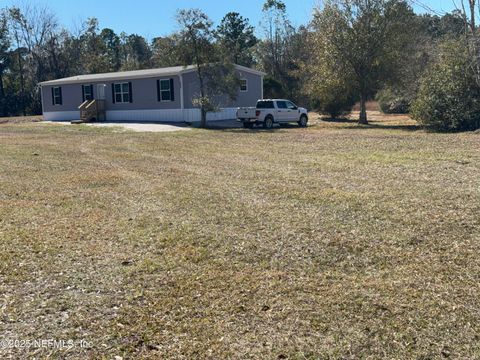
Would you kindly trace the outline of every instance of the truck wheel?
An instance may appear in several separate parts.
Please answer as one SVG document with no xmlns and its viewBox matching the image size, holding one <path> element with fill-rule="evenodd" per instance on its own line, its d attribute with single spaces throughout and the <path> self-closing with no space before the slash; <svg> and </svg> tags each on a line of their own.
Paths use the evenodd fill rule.
<svg viewBox="0 0 480 360">
<path fill-rule="evenodd" d="M 273 125 L 273 117 L 269 116 L 267 116 L 264 120 L 263 124 L 263 128 L 266 129 L 272 129 Z"/>
<path fill-rule="evenodd" d="M 301 114 L 300 120 L 299 118 L 298 125 L 301 127 L 306 127 L 308 122 L 308 120 L 307 116 L 303 114 L 302 116 Z"/>
<path fill-rule="evenodd" d="M 243 127 L 247 129 L 249 129 L 253 128 L 253 126 L 254 124 L 250 122 L 243 122 Z"/>
</svg>

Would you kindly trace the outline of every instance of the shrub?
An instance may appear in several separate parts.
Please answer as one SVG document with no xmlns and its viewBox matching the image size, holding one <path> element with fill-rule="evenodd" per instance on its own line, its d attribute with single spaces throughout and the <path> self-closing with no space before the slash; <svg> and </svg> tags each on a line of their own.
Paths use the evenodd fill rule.
<svg viewBox="0 0 480 360">
<path fill-rule="evenodd" d="M 264 94 L 265 98 L 280 98 L 284 97 L 285 93 L 285 90 L 282 84 L 277 80 L 271 77 L 265 77 L 264 80 Z"/>
<path fill-rule="evenodd" d="M 333 119 L 349 114 L 356 102 L 355 97 L 347 91 L 342 91 L 342 89 L 330 89 L 328 95 L 319 100 L 319 108 L 320 112 L 329 114 Z"/>
<path fill-rule="evenodd" d="M 420 89 L 417 98 L 412 106 L 412 116 L 421 123 L 430 128 L 441 131 L 453 131 L 472 130 L 480 128 L 480 90 L 475 78 L 475 74 L 471 66 L 472 58 L 469 54 L 468 45 L 464 42 L 456 40 L 451 40 L 441 45 L 439 58 L 429 69 L 421 81 Z"/>
<path fill-rule="evenodd" d="M 389 87 L 387 87 L 377 93 L 376 98 L 379 104 L 381 111 L 386 114 L 405 114 L 409 113 L 412 100 L 410 99 L 408 95 L 404 94 L 400 91 L 397 91 Z"/>
<path fill-rule="evenodd" d="M 330 76 L 326 71 L 323 78 L 312 77 L 307 83 L 308 94 L 315 109 L 322 114 L 329 114 L 331 118 L 335 119 L 342 116 L 349 114 L 355 104 L 357 99 L 354 93 L 354 90 L 347 80 L 341 76 Z"/>
</svg>

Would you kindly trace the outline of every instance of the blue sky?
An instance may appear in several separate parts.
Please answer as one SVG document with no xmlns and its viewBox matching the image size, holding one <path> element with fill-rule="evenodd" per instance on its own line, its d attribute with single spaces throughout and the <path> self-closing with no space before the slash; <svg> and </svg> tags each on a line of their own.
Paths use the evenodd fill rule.
<svg viewBox="0 0 480 360">
<path fill-rule="evenodd" d="M 37 3 L 45 4 L 56 13 L 62 25 L 72 30 L 89 17 L 98 17 L 101 28 L 106 27 L 112 28 L 117 32 L 137 33 L 150 39 L 156 36 L 166 35 L 176 30 L 175 17 L 176 10 L 180 8 L 200 8 L 209 15 L 214 22 L 218 23 L 225 14 L 230 11 L 235 11 L 250 19 L 251 24 L 258 28 L 261 18 L 261 10 L 264 0 L 204 0 L 200 1 L 190 0 L 114 0 L 30 0 L 30 4 Z M 295 25 L 306 24 L 310 18 L 312 9 L 319 0 L 284 0 L 287 7 L 288 16 Z M 453 9 L 452 0 L 424 0 L 423 2 L 438 11 L 449 11 Z M 0 0 L 0 7 L 23 4 L 26 0 Z"/>
</svg>

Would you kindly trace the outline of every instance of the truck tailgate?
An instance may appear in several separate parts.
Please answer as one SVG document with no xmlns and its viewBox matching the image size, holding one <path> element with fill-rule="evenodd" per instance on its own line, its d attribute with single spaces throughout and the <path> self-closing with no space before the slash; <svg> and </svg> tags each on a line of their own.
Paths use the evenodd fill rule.
<svg viewBox="0 0 480 360">
<path fill-rule="evenodd" d="M 246 119 L 255 118 L 256 116 L 255 117 L 256 108 L 254 107 L 249 108 L 243 107 L 245 108 L 238 108 L 237 111 L 237 118 L 240 119 Z"/>
</svg>

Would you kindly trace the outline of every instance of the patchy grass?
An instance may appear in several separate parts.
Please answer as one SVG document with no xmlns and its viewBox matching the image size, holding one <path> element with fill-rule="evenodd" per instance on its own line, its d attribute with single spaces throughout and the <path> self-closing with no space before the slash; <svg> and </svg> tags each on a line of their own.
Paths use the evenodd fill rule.
<svg viewBox="0 0 480 360">
<path fill-rule="evenodd" d="M 13 340 L 56 339 L 87 340 L 90 348 L 54 349 L 30 348 L 0 349 L 0 357 L 25 358 L 166 358 L 179 359 L 208 358 L 296 359 L 403 358 L 480 358 L 480 134 L 430 134 L 418 129 L 408 118 L 378 116 L 369 127 L 348 122 L 315 122 L 307 129 L 291 127 L 271 131 L 234 129 L 160 133 L 126 133 L 106 128 L 61 126 L 33 123 L 7 123 L 0 126 L 0 320 L 1 338 Z"/>
<path fill-rule="evenodd" d="M 13 123 L 24 123 L 39 122 L 43 120 L 42 116 L 40 115 L 36 115 L 38 116 L 28 116 L 22 117 L 24 116 L 16 117 L 0 117 L 0 124 Z"/>
</svg>

